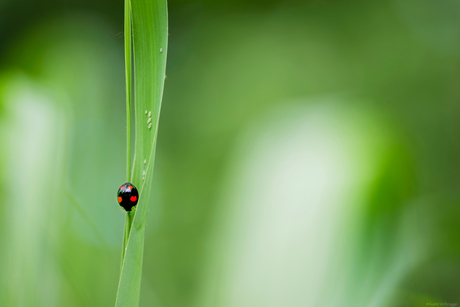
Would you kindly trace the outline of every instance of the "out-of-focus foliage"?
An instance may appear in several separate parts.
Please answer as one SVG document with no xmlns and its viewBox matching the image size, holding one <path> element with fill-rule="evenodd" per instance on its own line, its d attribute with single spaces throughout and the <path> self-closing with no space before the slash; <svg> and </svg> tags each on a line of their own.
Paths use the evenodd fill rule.
<svg viewBox="0 0 460 307">
<path fill-rule="evenodd" d="M 169 3 L 169 44 L 167 77 L 159 133 L 152 197 L 146 230 L 141 306 L 415 306 L 439 302 L 460 305 L 458 260 L 460 256 L 460 48 L 460 8 L 456 1 L 356 1 L 178 1 Z M 125 120 L 123 58 L 123 3 L 106 1 L 40 1 L 25 6 L 26 1 L 8 1 L 1 4 L 0 92 L 1 170 L 0 187 L 0 306 L 107 306 L 115 303 L 124 215 L 115 200 L 116 189 L 125 179 Z"/>
</svg>

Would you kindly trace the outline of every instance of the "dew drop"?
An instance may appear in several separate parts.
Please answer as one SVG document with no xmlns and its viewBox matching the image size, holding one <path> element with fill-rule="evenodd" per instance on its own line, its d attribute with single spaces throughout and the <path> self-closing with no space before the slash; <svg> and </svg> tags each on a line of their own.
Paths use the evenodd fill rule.
<svg viewBox="0 0 460 307">
<path fill-rule="evenodd" d="M 149 123 L 153 120 L 152 119 L 150 116 L 147 121 L 147 123 Z"/>
<path fill-rule="evenodd" d="M 148 117 L 151 117 L 151 111 L 148 112 Z"/>
<path fill-rule="evenodd" d="M 149 111 L 145 110 L 145 114 L 149 113 L 147 112 Z"/>
<path fill-rule="evenodd" d="M 163 52 L 163 48 L 160 48 L 160 53 L 162 53 Z"/>
<path fill-rule="evenodd" d="M 151 129 L 152 125 L 152 124 L 151 122 L 148 126 L 148 129 Z"/>
<path fill-rule="evenodd" d="M 145 165 L 147 161 L 145 160 L 147 159 L 144 159 L 144 163 Z"/>
</svg>

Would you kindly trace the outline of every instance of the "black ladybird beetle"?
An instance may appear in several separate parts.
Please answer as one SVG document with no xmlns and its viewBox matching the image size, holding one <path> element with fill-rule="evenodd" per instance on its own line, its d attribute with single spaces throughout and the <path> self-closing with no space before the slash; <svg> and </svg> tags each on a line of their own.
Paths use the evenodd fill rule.
<svg viewBox="0 0 460 307">
<path fill-rule="evenodd" d="M 136 187 L 132 184 L 128 182 L 126 182 L 118 189 L 117 198 L 119 205 L 125 209 L 127 211 L 131 211 L 132 208 L 137 205 L 138 199 L 138 191 Z"/>
</svg>

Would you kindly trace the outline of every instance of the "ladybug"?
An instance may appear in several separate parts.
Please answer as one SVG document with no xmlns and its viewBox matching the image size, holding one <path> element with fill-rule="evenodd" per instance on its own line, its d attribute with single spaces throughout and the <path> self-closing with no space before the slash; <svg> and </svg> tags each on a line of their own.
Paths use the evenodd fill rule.
<svg viewBox="0 0 460 307">
<path fill-rule="evenodd" d="M 129 212 L 137 204 L 139 196 L 138 195 L 138 191 L 136 187 L 132 184 L 128 182 L 126 182 L 119 188 L 117 194 L 117 198 L 119 205 Z"/>
</svg>

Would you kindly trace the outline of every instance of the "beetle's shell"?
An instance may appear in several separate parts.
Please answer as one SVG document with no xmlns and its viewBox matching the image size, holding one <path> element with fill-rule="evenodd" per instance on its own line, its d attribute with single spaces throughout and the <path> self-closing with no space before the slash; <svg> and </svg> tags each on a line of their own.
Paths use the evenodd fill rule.
<svg viewBox="0 0 460 307">
<path fill-rule="evenodd" d="M 137 205 L 139 196 L 137 188 L 132 184 L 128 182 L 126 182 L 118 189 L 117 198 L 119 205 L 125 209 L 127 211 L 131 211 L 133 207 Z"/>
</svg>

